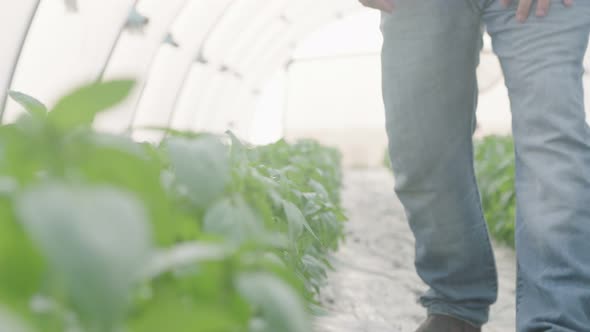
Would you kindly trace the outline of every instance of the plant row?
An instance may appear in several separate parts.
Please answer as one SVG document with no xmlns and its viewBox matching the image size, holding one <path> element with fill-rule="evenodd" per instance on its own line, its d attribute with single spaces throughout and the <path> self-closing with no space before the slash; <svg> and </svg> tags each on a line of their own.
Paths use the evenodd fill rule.
<svg viewBox="0 0 590 332">
<path fill-rule="evenodd" d="M 310 313 L 316 308 L 315 297 L 329 267 L 326 256 L 337 247 L 343 233 L 344 216 L 339 202 L 340 176 L 340 153 L 311 141 L 289 144 L 283 141 L 260 147 L 249 146 L 230 133 L 217 135 L 168 131 L 160 144 L 137 143 L 127 137 L 96 132 L 91 129 L 95 115 L 122 101 L 133 86 L 132 81 L 115 81 L 85 86 L 64 97 L 50 110 L 30 96 L 15 92 L 10 95 L 28 111 L 16 123 L 0 127 L 0 331 L 52 331 L 110 332 L 114 331 L 311 332 Z"/>
<path fill-rule="evenodd" d="M 515 236 L 516 201 L 514 184 L 515 168 L 515 160 L 513 142 L 512 137 L 490 136 L 476 142 L 475 147 L 475 157 L 476 161 L 475 166 L 477 178 L 479 185 L 484 212 L 492 236 L 497 240 L 510 246 L 514 246 Z"/>
</svg>

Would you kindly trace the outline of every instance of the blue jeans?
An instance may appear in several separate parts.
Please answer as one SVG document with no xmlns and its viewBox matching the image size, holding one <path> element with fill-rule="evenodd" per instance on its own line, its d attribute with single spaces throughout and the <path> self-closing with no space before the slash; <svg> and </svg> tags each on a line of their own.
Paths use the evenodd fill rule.
<svg viewBox="0 0 590 332">
<path fill-rule="evenodd" d="M 517 200 L 516 243 L 518 266 L 517 309 L 517 330 L 523 332 L 541 331 L 570 332 L 590 331 L 590 129 L 585 121 L 582 80 L 584 55 L 590 31 L 590 0 L 576 1 L 574 8 L 565 9 L 560 0 L 553 0 L 549 15 L 543 19 L 531 16 L 525 25 L 515 20 L 516 6 L 504 9 L 497 0 L 398 0 L 395 14 L 383 14 L 381 26 L 384 37 L 382 56 L 383 90 L 392 165 L 396 178 L 395 190 L 404 207 L 416 241 L 416 270 L 430 289 L 420 300 L 429 312 L 451 315 L 479 326 L 487 322 L 490 307 L 497 299 L 497 278 L 494 258 L 483 215 L 473 167 L 472 134 L 474 129 L 477 94 L 476 70 L 484 26 L 492 38 L 494 50 L 501 62 L 511 102 L 516 155 L 516 188 Z"/>
</svg>

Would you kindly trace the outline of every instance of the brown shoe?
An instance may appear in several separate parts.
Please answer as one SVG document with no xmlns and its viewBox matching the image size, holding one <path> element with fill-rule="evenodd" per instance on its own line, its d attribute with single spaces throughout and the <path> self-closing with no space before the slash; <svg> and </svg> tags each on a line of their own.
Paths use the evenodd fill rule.
<svg viewBox="0 0 590 332">
<path fill-rule="evenodd" d="M 415 332 L 481 332 L 481 328 L 472 325 L 466 322 L 449 316 L 439 315 L 430 315 L 427 319 Z"/>
</svg>

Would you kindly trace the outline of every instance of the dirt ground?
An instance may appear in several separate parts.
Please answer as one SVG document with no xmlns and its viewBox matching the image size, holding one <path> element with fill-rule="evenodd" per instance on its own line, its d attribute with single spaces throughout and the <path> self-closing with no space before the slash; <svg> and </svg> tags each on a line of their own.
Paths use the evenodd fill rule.
<svg viewBox="0 0 590 332">
<path fill-rule="evenodd" d="M 316 332 L 413 332 L 425 316 L 424 309 L 417 304 L 417 298 L 426 288 L 415 272 L 413 262 L 414 256 L 413 237 L 405 219 L 402 207 L 393 192 L 394 178 L 387 169 L 375 169 L 373 170 L 350 170 L 345 173 L 345 187 L 343 193 L 343 203 L 350 219 L 347 225 L 347 239 L 333 258 L 335 270 L 329 273 L 328 281 L 322 292 L 321 300 L 328 313 L 316 319 Z M 513 250 L 495 245 L 495 250 L 500 280 L 499 301 L 492 307 L 490 323 L 483 328 L 487 332 L 507 332 L 514 331 L 515 311 L 514 294 L 515 288 L 515 259 Z"/>
</svg>

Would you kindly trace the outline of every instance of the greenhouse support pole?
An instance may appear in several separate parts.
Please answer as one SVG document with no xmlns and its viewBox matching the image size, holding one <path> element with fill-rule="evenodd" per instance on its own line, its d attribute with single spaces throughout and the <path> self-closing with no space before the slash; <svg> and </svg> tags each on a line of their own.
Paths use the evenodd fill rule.
<svg viewBox="0 0 590 332">
<path fill-rule="evenodd" d="M 8 91 L 12 85 L 18 64 L 20 58 L 26 41 L 28 36 L 33 22 L 36 15 L 40 4 L 40 0 L 37 0 L 33 8 L 28 22 L 16 55 L 13 64 L 12 69 L 9 75 L 9 79 L 7 80 L 6 91 L 3 91 L 2 96 L 0 100 L 0 123 L 2 123 L 6 106 L 7 105 Z"/>
<path fill-rule="evenodd" d="M 110 49 L 107 57 L 99 73 L 97 80 L 99 82 L 103 80 L 103 77 L 113 56 L 116 49 L 126 27 L 128 18 L 124 22 L 119 29 L 115 39 Z M 131 5 L 129 11 L 134 8 L 137 4 L 139 0 L 134 0 L 133 5 Z"/>
<path fill-rule="evenodd" d="M 284 68 L 285 82 L 284 86 L 283 107 L 281 135 L 285 139 L 287 135 L 287 125 L 289 105 L 290 90 L 290 76 L 291 66 L 297 62 L 292 58 L 285 64 Z"/>
</svg>

